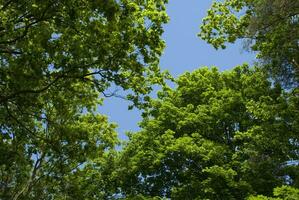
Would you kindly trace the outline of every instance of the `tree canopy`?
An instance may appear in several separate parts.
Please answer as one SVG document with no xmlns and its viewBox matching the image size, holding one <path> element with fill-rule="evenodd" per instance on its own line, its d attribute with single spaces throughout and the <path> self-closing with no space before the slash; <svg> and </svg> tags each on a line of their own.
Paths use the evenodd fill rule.
<svg viewBox="0 0 299 200">
<path fill-rule="evenodd" d="M 261 200 L 298 199 L 299 193 L 299 56 L 298 40 L 299 32 L 299 2 L 291 0 L 229 0 L 215 1 L 203 21 L 199 36 L 217 48 L 225 48 L 226 43 L 242 39 L 246 40 L 250 49 L 257 52 L 259 60 L 251 67 L 245 64 L 228 71 L 221 72 L 215 67 L 204 67 L 191 72 L 186 72 L 176 79 L 159 69 L 159 60 L 165 45 L 161 37 L 164 25 L 168 20 L 165 6 L 166 0 L 0 0 L 0 199 L 24 200 L 31 199 L 67 200 L 72 199 L 102 199 L 155 200 L 168 198 L 175 199 L 236 199 Z M 121 144 L 116 131 L 117 124 L 110 123 L 107 116 L 100 113 L 104 98 L 118 95 L 115 91 L 109 92 L 114 87 L 122 88 L 127 96 L 121 96 L 143 111 L 140 131 L 128 133 L 129 138 L 120 149 L 116 146 Z M 162 88 L 155 99 L 150 96 L 156 83 Z M 172 88 L 166 85 L 167 78 L 173 80 L 176 86 Z"/>
<path fill-rule="evenodd" d="M 206 17 L 203 20 L 201 27 L 200 37 L 205 40 L 216 48 L 225 48 L 226 42 L 235 42 L 238 38 L 247 39 L 252 50 L 258 52 L 258 57 L 263 61 L 262 65 L 269 71 L 273 77 L 288 86 L 298 86 L 299 74 L 299 48 L 298 44 L 299 38 L 299 2 L 291 0 L 223 0 L 214 2 Z"/>
<path fill-rule="evenodd" d="M 220 72 L 216 69 L 201 68 L 191 73 L 187 72 L 176 80 L 177 85 L 175 89 L 166 88 L 159 93 L 159 98 L 152 101 L 152 108 L 141 123 L 142 131 L 130 135 L 130 140 L 123 150 L 120 160 L 122 168 L 121 175 L 123 179 L 123 189 L 127 195 L 142 195 L 152 197 L 156 196 L 174 199 L 244 199 L 249 195 L 260 194 L 272 196 L 273 188 L 286 184 L 298 187 L 298 166 L 289 162 L 293 160 L 298 160 L 298 139 L 299 132 L 298 97 L 284 91 L 278 84 L 273 87 L 265 74 L 261 70 L 248 68 L 248 66 L 240 66 L 231 71 Z"/>
<path fill-rule="evenodd" d="M 61 0 L 57 1 L 47 0 L 24 0 L 18 1 L 0 0 L 0 9 L 0 137 L 1 148 L 0 159 L 0 199 L 69 199 L 80 198 L 97 198 L 102 199 L 109 192 L 104 183 L 100 184 L 96 190 L 77 190 L 78 188 L 91 187 L 88 183 L 96 174 L 100 175 L 105 165 L 104 158 L 112 156 L 114 147 L 117 142 L 117 135 L 114 129 L 117 125 L 108 123 L 107 118 L 97 112 L 98 107 L 102 102 L 101 98 L 115 95 L 106 91 L 110 86 L 115 85 L 132 93 L 126 98 L 132 100 L 134 105 L 141 106 L 145 103 L 143 99 L 151 90 L 153 84 L 163 82 L 163 73 L 159 71 L 158 62 L 165 43 L 160 38 L 163 31 L 162 24 L 166 22 L 168 18 L 165 12 L 165 0 L 152 1 L 104 0 Z"/>
</svg>

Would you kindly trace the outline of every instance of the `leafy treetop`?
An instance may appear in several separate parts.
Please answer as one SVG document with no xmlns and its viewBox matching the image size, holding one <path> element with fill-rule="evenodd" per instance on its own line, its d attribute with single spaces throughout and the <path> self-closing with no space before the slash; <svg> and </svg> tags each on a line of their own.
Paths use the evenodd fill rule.
<svg viewBox="0 0 299 200">
<path fill-rule="evenodd" d="M 223 0 L 214 2 L 206 17 L 203 20 L 201 27 L 200 37 L 205 40 L 216 48 L 225 48 L 227 42 L 233 43 L 238 39 L 247 39 L 252 50 L 257 51 L 260 59 L 264 61 L 263 66 L 270 72 L 273 77 L 282 82 L 287 86 L 297 86 L 299 78 L 299 49 L 298 45 L 299 35 L 299 2 L 291 0 Z"/>
</svg>

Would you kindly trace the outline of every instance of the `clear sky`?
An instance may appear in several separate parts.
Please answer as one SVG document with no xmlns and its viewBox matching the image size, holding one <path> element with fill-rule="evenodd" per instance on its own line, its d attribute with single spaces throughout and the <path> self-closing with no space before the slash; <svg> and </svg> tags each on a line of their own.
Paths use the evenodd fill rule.
<svg viewBox="0 0 299 200">
<path fill-rule="evenodd" d="M 169 70 L 172 75 L 176 77 L 186 71 L 192 71 L 197 68 L 204 66 L 217 66 L 221 70 L 231 69 L 235 66 L 246 62 L 252 65 L 255 55 L 245 51 L 241 42 L 230 45 L 224 50 L 216 50 L 210 45 L 198 38 L 197 35 L 202 19 L 211 5 L 212 0 L 169 0 L 169 3 L 167 7 L 167 12 L 170 17 L 170 21 L 164 28 L 165 31 L 163 37 L 166 43 L 166 47 L 160 63 L 161 68 Z M 99 108 L 100 112 L 109 116 L 109 120 L 118 124 L 118 131 L 120 138 L 124 139 L 126 138 L 124 133 L 127 131 L 134 131 L 138 130 L 138 123 L 141 119 L 140 112 L 137 110 L 127 110 L 128 104 L 125 100 L 111 97 L 104 101 L 104 106 Z"/>
</svg>

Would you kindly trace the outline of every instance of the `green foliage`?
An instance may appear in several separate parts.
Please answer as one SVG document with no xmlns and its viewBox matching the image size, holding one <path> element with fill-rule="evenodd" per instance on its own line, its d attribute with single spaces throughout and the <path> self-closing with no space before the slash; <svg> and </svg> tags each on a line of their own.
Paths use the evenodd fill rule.
<svg viewBox="0 0 299 200">
<path fill-rule="evenodd" d="M 298 47 L 299 31 L 298 25 L 299 21 L 299 5 L 298 1 L 288 0 L 223 0 L 214 2 L 211 8 L 208 12 L 207 17 L 203 19 L 203 23 L 201 27 L 200 37 L 205 40 L 216 48 L 225 48 L 225 43 L 230 42 L 234 42 L 240 38 L 247 39 L 252 50 L 258 51 L 258 58 L 262 59 L 264 67 L 278 80 L 290 86 L 293 84 L 298 84 L 299 76 L 299 51 Z"/>
<path fill-rule="evenodd" d="M 150 91 L 152 83 L 161 83 L 163 74 L 161 74 L 157 65 L 165 43 L 159 38 L 163 31 L 161 25 L 168 21 L 163 0 L 157 1 L 116 1 L 112 0 L 106 1 L 62 1 L 54 2 L 48 1 L 1 1 L 1 22 L 0 26 L 1 36 L 0 46 L 1 58 L 1 91 L 0 102 L 2 103 L 19 98 L 34 96 L 46 90 L 50 87 L 61 87 L 67 85 L 65 79 L 86 82 L 92 82 L 95 89 L 102 93 L 112 82 L 126 90 L 131 89 L 137 96 L 129 96 L 137 103 L 138 95 L 145 95 Z"/>
<path fill-rule="evenodd" d="M 299 177 L 298 155 L 299 133 L 299 92 L 297 87 L 286 90 L 271 77 L 283 78 L 284 83 L 298 82 L 298 1 L 284 0 L 226 0 L 214 2 L 203 22 L 199 36 L 218 48 L 225 48 L 226 42 L 233 42 L 240 38 L 249 38 L 251 49 L 258 52 L 267 73 L 259 68 L 251 69 L 246 65 L 221 73 L 215 68 L 204 68 L 185 73 L 175 80 L 177 87 L 171 90 L 163 81 L 170 75 L 159 70 L 159 58 L 165 45 L 161 38 L 162 26 L 168 19 L 165 10 L 166 0 L 57 0 L 0 0 L 0 178 L 0 199 L 85 199 L 130 199 L 134 200 L 185 199 L 298 199 Z M 129 134 L 129 140 L 122 151 L 118 152 L 114 148 L 119 142 L 115 131 L 116 125 L 109 123 L 107 117 L 100 114 L 99 109 L 104 97 L 117 95 L 106 91 L 113 86 L 117 86 L 127 91 L 127 99 L 139 108 L 145 108 L 140 132 Z M 156 99 L 150 99 L 148 95 L 152 90 L 153 84 L 161 84 L 163 88 Z"/>
<path fill-rule="evenodd" d="M 144 99 L 151 90 L 154 83 L 162 84 L 165 74 L 160 72 L 158 62 L 165 43 L 160 38 L 163 31 L 162 26 L 168 18 L 165 12 L 165 0 L 152 1 L 102 0 L 61 0 L 57 1 L 43 0 L 0 0 L 0 136 L 0 199 L 103 199 L 114 194 L 113 177 L 114 147 L 117 143 L 116 124 L 109 124 L 106 117 L 96 112 L 104 97 L 113 96 L 105 91 L 113 85 L 131 92 L 127 98 L 140 107 L 145 105 Z"/>
<path fill-rule="evenodd" d="M 121 154 L 120 161 L 120 178 L 123 192 L 127 195 L 141 195 L 166 197 L 174 199 L 243 199 L 252 194 L 258 194 L 271 195 L 274 188 L 286 182 L 285 176 L 288 176 L 294 186 L 298 180 L 298 175 L 292 175 L 292 170 L 298 171 L 298 165 L 286 165 L 286 161 L 298 159 L 298 111 L 298 96 L 283 91 L 279 85 L 272 86 L 263 72 L 257 69 L 250 69 L 246 66 L 241 66 L 233 70 L 220 73 L 216 68 L 201 68 L 191 73 L 187 72 L 176 80 L 177 89 L 164 88 L 159 94 L 159 99 L 151 101 L 152 107 L 141 123 L 142 131 L 129 135 L 130 140 Z"/>
<path fill-rule="evenodd" d="M 281 186 L 283 187 L 279 187 L 275 188 L 273 193 L 275 197 L 276 198 L 267 197 L 260 195 L 255 197 L 253 196 L 249 197 L 248 200 L 295 200 L 299 199 L 299 189 L 293 188 L 289 186 Z"/>
<path fill-rule="evenodd" d="M 213 45 L 216 49 L 221 48 L 225 49 L 225 42 L 235 42 L 236 39 L 243 36 L 246 32 L 246 28 L 250 19 L 251 15 L 251 11 L 249 10 L 244 14 L 240 16 L 235 13 L 243 12 L 243 8 L 247 5 L 251 9 L 251 4 L 254 0 L 224 0 L 223 2 L 219 1 L 213 3 L 211 8 L 208 12 L 206 17 L 203 19 L 203 23 L 201 26 L 201 31 L 199 34 L 200 37 L 205 40 L 209 43 Z"/>
</svg>

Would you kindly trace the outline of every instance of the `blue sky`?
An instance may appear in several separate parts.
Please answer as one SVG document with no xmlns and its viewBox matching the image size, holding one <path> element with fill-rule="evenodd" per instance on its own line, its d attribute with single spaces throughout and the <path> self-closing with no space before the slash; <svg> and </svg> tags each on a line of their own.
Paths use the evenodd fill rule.
<svg viewBox="0 0 299 200">
<path fill-rule="evenodd" d="M 216 50 L 210 45 L 198 38 L 197 35 L 203 17 L 205 17 L 207 11 L 212 4 L 212 0 L 169 0 L 169 3 L 167 7 L 167 12 L 170 17 L 170 22 L 165 25 L 163 37 L 166 43 L 166 47 L 164 53 L 161 58 L 160 65 L 163 70 L 167 69 L 175 78 L 186 71 L 193 71 L 193 70 L 203 66 L 217 66 L 221 71 L 233 68 L 235 66 L 244 63 L 252 64 L 255 57 L 254 54 L 246 52 L 243 48 L 242 42 L 237 42 L 234 44 L 230 45 L 224 50 Z M 125 139 L 126 137 L 124 133 L 127 131 L 134 131 L 138 130 L 138 123 L 141 119 L 140 112 L 137 110 L 128 111 L 128 102 L 122 99 L 111 97 L 104 101 L 104 106 L 98 108 L 100 112 L 109 116 L 109 121 L 119 124 L 117 130 L 121 139 Z"/>
</svg>

